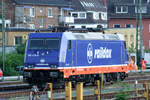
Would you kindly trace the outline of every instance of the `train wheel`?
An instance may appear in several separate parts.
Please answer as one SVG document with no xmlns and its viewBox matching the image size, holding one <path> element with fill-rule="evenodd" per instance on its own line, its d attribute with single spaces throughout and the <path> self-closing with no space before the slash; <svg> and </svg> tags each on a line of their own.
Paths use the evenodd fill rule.
<svg viewBox="0 0 150 100">
<path fill-rule="evenodd" d="M 121 74 L 119 73 L 117 73 L 117 81 L 121 81 Z"/>
<path fill-rule="evenodd" d="M 120 74 L 120 78 L 122 82 L 124 80 L 126 76 L 125 72 L 121 72 Z"/>
<path fill-rule="evenodd" d="M 106 82 L 110 82 L 111 80 L 111 75 L 110 74 L 106 74 Z"/>
</svg>

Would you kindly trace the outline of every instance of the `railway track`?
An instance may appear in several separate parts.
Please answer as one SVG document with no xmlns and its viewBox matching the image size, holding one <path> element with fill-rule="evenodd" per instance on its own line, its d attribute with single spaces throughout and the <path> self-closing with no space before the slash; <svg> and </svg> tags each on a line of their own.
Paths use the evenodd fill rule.
<svg viewBox="0 0 150 100">
<path fill-rule="evenodd" d="M 11 98 L 15 97 L 19 96 L 17 97 L 24 96 L 29 96 L 30 92 L 30 90 L 23 90 L 21 91 L 12 92 L 8 92 L 5 94 L 0 94 L 0 99 L 3 98 Z M 114 98 L 117 93 L 118 95 L 118 92 L 114 92 L 110 93 L 107 93 L 101 94 L 101 98 L 109 100 L 109 99 L 113 100 L 111 99 Z M 130 97 L 131 98 L 127 100 L 140 100 L 144 99 L 145 100 L 145 99 L 146 98 L 141 95 L 136 97 L 134 97 L 134 94 L 137 92 L 133 91 L 126 91 L 126 93 L 130 94 L 130 96 L 132 93 L 133 97 L 132 96 Z M 84 100 L 97 100 L 96 97 L 97 99 L 97 95 L 89 95 L 87 96 L 88 95 L 84 96 Z M 53 100 L 65 100 L 65 98 L 57 98 L 53 97 Z M 144 90 L 140 90 L 138 91 L 139 93 L 140 94 L 144 93 Z M 76 97 L 74 96 L 73 95 L 72 100 L 76 100 Z M 46 96 L 46 92 L 41 93 L 39 94 L 41 95 L 45 94 Z"/>
<path fill-rule="evenodd" d="M 31 87 L 27 84 L 25 84 L 21 81 L 16 81 L 10 82 L 11 81 L 7 82 L 0 82 L 0 98 L 7 98 L 21 96 L 29 96 Z M 150 83 L 150 74 L 143 74 L 139 75 L 139 74 L 137 75 L 129 75 L 129 77 L 124 80 L 123 83 L 133 84 L 135 83 L 135 79 L 136 81 L 137 79 L 138 83 L 143 83 L 147 82 Z M 110 99 L 112 95 L 113 96 L 117 93 L 105 93 L 107 94 L 102 94 L 102 98 L 108 97 L 107 98 L 110 96 Z M 57 89 L 52 91 L 54 92 L 52 93 L 62 93 L 66 90 L 62 89 Z M 85 100 L 89 100 L 91 98 L 92 98 L 96 97 L 94 95 L 91 95 L 83 97 L 85 98 L 89 98 L 89 99 L 85 99 Z M 108 83 L 103 86 L 105 87 L 106 85 L 106 87 L 111 85 L 112 84 Z M 56 100 L 64 100 L 64 98 L 60 98 L 58 99 L 53 99 Z M 96 88 L 93 86 L 89 86 L 86 88 Z M 133 98 L 133 99 L 130 100 L 137 100 L 137 98 L 136 99 Z M 46 94 L 46 92 L 42 92 L 43 95 L 43 93 Z M 144 98 L 142 97 L 137 97 L 139 98 Z M 141 92 L 144 90 L 140 90 Z M 74 88 L 73 91 L 75 90 Z M 134 92 L 136 91 L 131 91 Z M 9 89 L 9 93 L 8 91 Z M 93 100 L 95 99 L 91 99 Z"/>
<path fill-rule="evenodd" d="M 0 85 L 4 85 L 17 84 L 24 84 L 24 82 L 22 81 L 2 81 L 1 83 L 0 81 Z"/>
<path fill-rule="evenodd" d="M 29 84 L 25 83 L 24 83 L 21 81 L 11 81 L 13 82 L 9 81 L 7 82 L 0 82 L 0 92 L 5 92 L 13 90 L 17 90 L 26 89 L 30 89 L 31 87 Z"/>
</svg>

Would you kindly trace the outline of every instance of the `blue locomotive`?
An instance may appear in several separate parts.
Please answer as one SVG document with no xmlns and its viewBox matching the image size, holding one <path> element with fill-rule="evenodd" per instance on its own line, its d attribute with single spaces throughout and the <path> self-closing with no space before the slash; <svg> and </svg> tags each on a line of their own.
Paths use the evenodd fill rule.
<svg viewBox="0 0 150 100">
<path fill-rule="evenodd" d="M 59 33 L 29 33 L 26 47 L 24 63 L 25 63 L 24 74 L 23 73 L 24 80 L 30 83 L 38 84 L 42 83 L 51 82 L 55 83 L 56 82 L 62 82 L 67 80 L 74 81 L 94 82 L 95 80 L 100 79 L 102 73 L 104 73 L 106 82 L 107 81 L 122 79 L 122 80 L 126 77 L 129 70 L 128 63 L 128 57 L 127 53 L 126 44 L 123 36 L 118 34 L 105 34 L 98 32 L 79 33 L 65 32 L 61 33 L 57 32 Z"/>
</svg>

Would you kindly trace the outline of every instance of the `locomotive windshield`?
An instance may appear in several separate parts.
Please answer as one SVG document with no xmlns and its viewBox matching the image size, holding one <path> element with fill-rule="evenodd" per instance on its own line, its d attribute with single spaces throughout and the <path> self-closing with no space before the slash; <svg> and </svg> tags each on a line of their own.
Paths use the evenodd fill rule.
<svg viewBox="0 0 150 100">
<path fill-rule="evenodd" d="M 58 49 L 59 47 L 59 39 L 53 38 L 49 39 L 30 39 L 29 44 L 29 49 Z"/>
<path fill-rule="evenodd" d="M 45 42 L 45 47 L 48 49 L 58 49 L 59 47 L 59 39 L 46 39 Z"/>
<path fill-rule="evenodd" d="M 44 40 L 42 39 L 31 39 L 29 42 L 29 49 L 43 49 L 44 45 Z"/>
</svg>

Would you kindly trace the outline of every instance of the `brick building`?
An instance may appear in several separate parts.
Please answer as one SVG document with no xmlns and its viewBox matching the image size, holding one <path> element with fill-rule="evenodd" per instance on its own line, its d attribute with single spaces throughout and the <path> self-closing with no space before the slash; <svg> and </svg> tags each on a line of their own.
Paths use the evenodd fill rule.
<svg viewBox="0 0 150 100">
<path fill-rule="evenodd" d="M 6 27 L 10 27 L 14 25 L 15 24 L 11 22 L 14 21 L 14 17 L 15 19 L 14 15 L 15 11 L 14 13 L 15 9 L 14 11 L 15 8 L 12 0 L 4 0 L 4 4 L 5 16 L 5 25 Z M 0 9 L 0 28 L 2 24 L 1 16 L 2 12 L 1 8 Z M 0 0 L 0 7 L 1 7 L 1 5 L 2 0 Z"/>
<path fill-rule="evenodd" d="M 107 4 L 108 20 L 108 27 L 111 28 L 136 28 L 136 1 L 138 0 L 107 0 Z M 143 41 L 145 48 L 146 49 L 150 49 L 150 0 L 142 0 L 142 18 L 143 34 Z M 131 41 L 130 45 L 132 43 Z"/>
<path fill-rule="evenodd" d="M 11 27 L 32 28 L 32 29 L 37 28 L 48 28 L 48 27 L 61 25 L 68 24 L 66 20 L 65 19 L 67 15 L 68 17 L 68 11 L 69 10 L 63 9 L 68 7 L 68 3 L 67 3 L 63 0 L 4 0 L 5 2 L 5 15 L 6 19 L 10 19 L 11 23 Z M 59 20 L 60 19 L 62 20 Z"/>
</svg>

